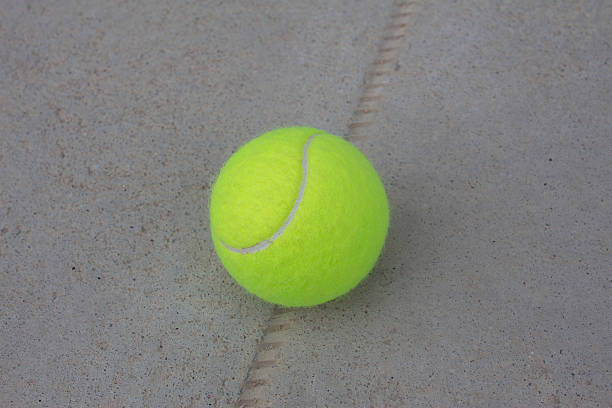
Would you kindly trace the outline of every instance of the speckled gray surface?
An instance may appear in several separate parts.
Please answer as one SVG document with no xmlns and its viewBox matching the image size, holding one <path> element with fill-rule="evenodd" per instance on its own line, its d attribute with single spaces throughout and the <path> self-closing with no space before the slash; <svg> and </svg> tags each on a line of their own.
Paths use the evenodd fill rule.
<svg viewBox="0 0 612 408">
<path fill-rule="evenodd" d="M 217 260 L 208 235 L 207 202 L 210 184 L 223 161 L 241 144 L 258 133 L 287 124 L 313 125 L 344 135 L 365 74 L 390 13 L 390 3 L 335 0 L 331 2 L 185 2 L 3 1 L 0 17 L 0 405 L 9 407 L 54 406 L 229 406 L 235 401 L 271 309 L 233 283 Z M 357 143 L 381 173 L 392 206 L 392 224 L 383 257 L 369 278 L 349 295 L 323 306 L 297 311 L 283 351 L 284 367 L 269 396 L 275 406 L 481 406 L 612 407 L 612 251 L 612 4 L 602 1 L 519 2 L 427 1 L 411 29 L 411 48 L 404 51 L 372 136 Z"/>
</svg>

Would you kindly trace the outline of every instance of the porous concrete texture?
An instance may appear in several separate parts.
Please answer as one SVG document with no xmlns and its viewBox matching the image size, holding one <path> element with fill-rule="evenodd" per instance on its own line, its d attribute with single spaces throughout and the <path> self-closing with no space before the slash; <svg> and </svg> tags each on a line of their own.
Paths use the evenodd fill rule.
<svg viewBox="0 0 612 408">
<path fill-rule="evenodd" d="M 236 400 L 273 308 L 237 287 L 217 259 L 209 236 L 207 202 L 215 173 L 236 148 L 259 133 L 284 125 L 311 125 L 345 136 L 366 75 L 394 9 L 390 1 L 79 1 L 0 1 L 0 407 L 64 406 L 231 406 Z M 384 253 L 368 279 L 349 294 L 324 306 L 293 311 L 279 370 L 270 379 L 265 397 L 272 407 L 423 407 L 492 406 L 611 407 L 612 399 L 612 3 L 604 1 L 433 1 L 424 2 L 409 31 L 410 47 L 403 50 L 371 132 L 356 143 L 377 168 L 387 188 L 393 219 Z"/>
</svg>

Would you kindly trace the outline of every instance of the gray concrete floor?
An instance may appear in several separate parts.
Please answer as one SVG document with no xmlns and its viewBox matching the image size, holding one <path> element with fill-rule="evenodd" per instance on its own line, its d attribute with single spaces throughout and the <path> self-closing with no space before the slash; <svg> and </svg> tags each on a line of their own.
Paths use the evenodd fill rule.
<svg viewBox="0 0 612 408">
<path fill-rule="evenodd" d="M 216 171 L 236 148 L 255 135 L 283 125 L 311 125 L 344 136 L 368 69 L 392 12 L 392 2 L 335 0 L 329 1 L 27 1 L 1 1 L 0 28 L 0 405 L 4 407 L 61 406 L 230 406 L 236 401 L 272 308 L 236 286 L 217 259 L 209 236 L 207 202 Z M 372 132 L 357 144 L 378 169 L 388 191 L 393 219 L 385 251 L 369 278 L 351 293 L 322 307 L 294 310 L 281 365 L 265 392 L 271 406 L 319 407 L 492 406 L 611 407 L 612 399 L 612 3 L 604 1 L 431 1 L 424 2 L 410 29 L 410 47 L 404 50 Z"/>
</svg>

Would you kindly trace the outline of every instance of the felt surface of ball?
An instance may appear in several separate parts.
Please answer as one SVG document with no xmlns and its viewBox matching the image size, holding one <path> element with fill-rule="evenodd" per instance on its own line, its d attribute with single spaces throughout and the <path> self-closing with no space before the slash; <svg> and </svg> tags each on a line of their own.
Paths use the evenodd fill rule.
<svg viewBox="0 0 612 408">
<path fill-rule="evenodd" d="M 224 164 L 213 187 L 210 202 L 210 219 L 212 239 L 218 255 L 226 269 L 241 286 L 267 301 L 286 306 L 312 306 L 331 300 L 351 290 L 365 277 L 375 264 L 384 244 L 389 222 L 389 209 L 384 187 L 375 170 L 365 156 L 344 139 L 314 128 L 294 127 L 279 129 L 263 134 L 244 145 Z"/>
</svg>

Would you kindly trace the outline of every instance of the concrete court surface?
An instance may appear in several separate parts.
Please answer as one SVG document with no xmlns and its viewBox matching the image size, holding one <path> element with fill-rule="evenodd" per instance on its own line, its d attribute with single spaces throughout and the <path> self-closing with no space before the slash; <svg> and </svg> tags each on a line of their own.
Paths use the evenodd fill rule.
<svg viewBox="0 0 612 408">
<path fill-rule="evenodd" d="M 231 406 L 236 402 L 273 307 L 250 295 L 234 283 L 217 259 L 209 236 L 207 202 L 217 170 L 236 148 L 259 133 L 285 125 L 311 125 L 344 136 L 362 92 L 363 83 L 396 5 L 382 0 L 280 1 L 0 1 L 0 407 L 112 407 Z M 356 144 L 369 157 L 386 185 L 392 216 L 386 248 L 371 275 L 350 294 L 320 307 L 293 310 L 279 369 L 272 374 L 261 396 L 266 405 L 277 407 L 611 407 L 612 398 L 612 3 L 605 0 L 559 1 L 423 0 L 409 27 L 408 45 L 402 50 L 373 126 Z"/>
</svg>

